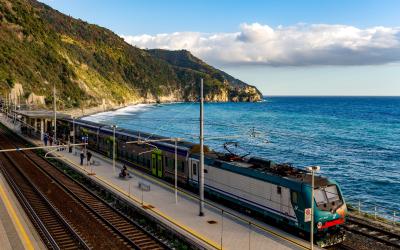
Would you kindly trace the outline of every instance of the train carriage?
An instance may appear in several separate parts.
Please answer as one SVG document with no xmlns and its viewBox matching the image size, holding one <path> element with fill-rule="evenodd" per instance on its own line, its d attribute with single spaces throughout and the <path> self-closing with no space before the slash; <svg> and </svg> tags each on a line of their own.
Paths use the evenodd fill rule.
<svg viewBox="0 0 400 250">
<path fill-rule="evenodd" d="M 294 167 L 288 164 L 277 164 L 268 160 L 257 158 L 230 158 L 212 151 L 206 150 L 204 171 L 205 187 L 205 193 L 211 197 L 245 211 L 285 226 L 287 228 L 302 232 L 306 235 L 310 229 L 310 222 L 304 222 L 304 211 L 311 206 L 311 176 L 303 170 Z M 132 130 L 117 129 L 115 134 L 117 159 L 131 166 L 144 171 L 153 176 L 170 181 L 174 180 L 175 168 L 175 147 L 174 142 L 160 141 L 144 144 L 126 143 L 142 141 L 146 139 L 158 140 L 167 138 Z M 316 176 L 315 181 L 314 221 L 317 229 L 315 233 L 317 242 L 320 246 L 328 246 L 344 240 L 344 235 L 340 229 L 340 225 L 344 223 L 347 209 L 338 184 L 324 177 Z M 178 161 L 177 166 L 178 183 L 184 187 L 197 191 L 199 180 L 199 162 L 198 145 L 193 143 L 180 141 L 177 148 Z M 110 126 L 80 120 L 75 122 L 76 137 L 80 140 L 86 136 L 88 138 L 89 148 L 112 158 L 113 130 Z M 63 122 L 71 125 L 72 120 L 64 118 Z"/>
</svg>

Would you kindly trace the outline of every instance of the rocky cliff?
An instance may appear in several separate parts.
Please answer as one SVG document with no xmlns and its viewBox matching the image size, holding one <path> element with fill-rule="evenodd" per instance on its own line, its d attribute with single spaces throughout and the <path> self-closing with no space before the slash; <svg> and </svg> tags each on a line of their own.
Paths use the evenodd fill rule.
<svg viewBox="0 0 400 250">
<path fill-rule="evenodd" d="M 261 99 L 261 93 L 254 87 L 242 82 L 223 72 L 208 65 L 188 52 L 182 51 L 143 50 L 127 44 L 124 40 L 109 30 L 65 15 L 35 0 L 0 0 L 0 94 L 19 93 L 18 99 L 22 102 L 34 102 L 48 106 L 52 101 L 52 89 L 54 85 L 57 89 L 58 105 L 63 108 L 91 107 L 101 105 L 109 105 L 114 106 L 145 102 L 193 101 L 197 99 L 200 79 L 204 77 L 206 101 L 257 101 Z"/>
</svg>

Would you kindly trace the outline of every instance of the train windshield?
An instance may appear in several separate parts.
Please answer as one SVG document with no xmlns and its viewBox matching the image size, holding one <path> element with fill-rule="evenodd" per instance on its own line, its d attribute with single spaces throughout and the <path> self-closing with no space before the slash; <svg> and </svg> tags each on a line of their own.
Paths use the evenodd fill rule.
<svg viewBox="0 0 400 250">
<path fill-rule="evenodd" d="M 329 210 L 334 209 L 340 205 L 341 205 L 341 200 L 336 185 L 329 185 L 331 186 L 324 187 L 320 187 L 315 189 L 314 192 L 315 201 L 318 207 L 324 210 Z"/>
<path fill-rule="evenodd" d="M 340 200 L 340 199 L 337 188 L 335 185 L 333 185 L 326 187 L 325 190 L 326 195 L 329 202 L 332 202 Z"/>
</svg>

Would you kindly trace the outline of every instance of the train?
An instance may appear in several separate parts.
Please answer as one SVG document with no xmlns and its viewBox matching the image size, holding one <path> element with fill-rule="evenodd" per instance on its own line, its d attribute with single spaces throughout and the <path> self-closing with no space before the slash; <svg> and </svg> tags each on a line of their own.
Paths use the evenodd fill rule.
<svg viewBox="0 0 400 250">
<path fill-rule="evenodd" d="M 311 175 L 306 171 L 285 163 L 277 163 L 270 160 L 256 157 L 242 157 L 228 153 L 215 152 L 204 146 L 204 191 L 208 198 L 225 204 L 244 213 L 281 226 L 290 231 L 295 232 L 307 238 L 311 229 L 310 222 L 305 220 L 305 209 L 311 207 Z M 76 141 L 87 141 L 89 149 L 111 158 L 112 156 L 115 130 L 116 157 L 120 161 L 129 166 L 147 173 L 153 176 L 171 182 L 175 180 L 175 150 L 177 153 L 177 179 L 180 186 L 196 193 L 199 185 L 199 145 L 189 141 L 178 141 L 175 149 L 175 143 L 162 136 L 120 128 L 114 129 L 110 126 L 83 120 L 59 119 L 57 125 L 58 137 L 67 135 L 71 137 L 75 135 Z M 326 177 L 316 175 L 314 179 L 314 235 L 315 243 L 321 247 L 334 245 L 345 240 L 345 234 L 341 226 L 346 222 L 347 208 L 342 192 L 338 183 Z M 150 143 L 134 143 L 150 139 L 155 140 Z"/>
</svg>

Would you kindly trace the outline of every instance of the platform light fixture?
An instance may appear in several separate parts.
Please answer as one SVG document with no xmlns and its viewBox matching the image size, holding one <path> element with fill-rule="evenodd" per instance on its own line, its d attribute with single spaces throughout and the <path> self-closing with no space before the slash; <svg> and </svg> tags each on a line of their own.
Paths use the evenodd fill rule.
<svg viewBox="0 0 400 250">
<path fill-rule="evenodd" d="M 308 170 L 306 171 L 311 172 L 312 178 L 311 183 L 312 181 L 311 188 L 311 206 L 311 213 L 310 230 L 310 249 L 313 250 L 314 245 L 313 241 L 314 227 L 314 176 L 315 172 L 321 171 L 320 170 L 320 166 L 309 166 L 304 168 L 306 169 L 304 170 Z"/>
</svg>

